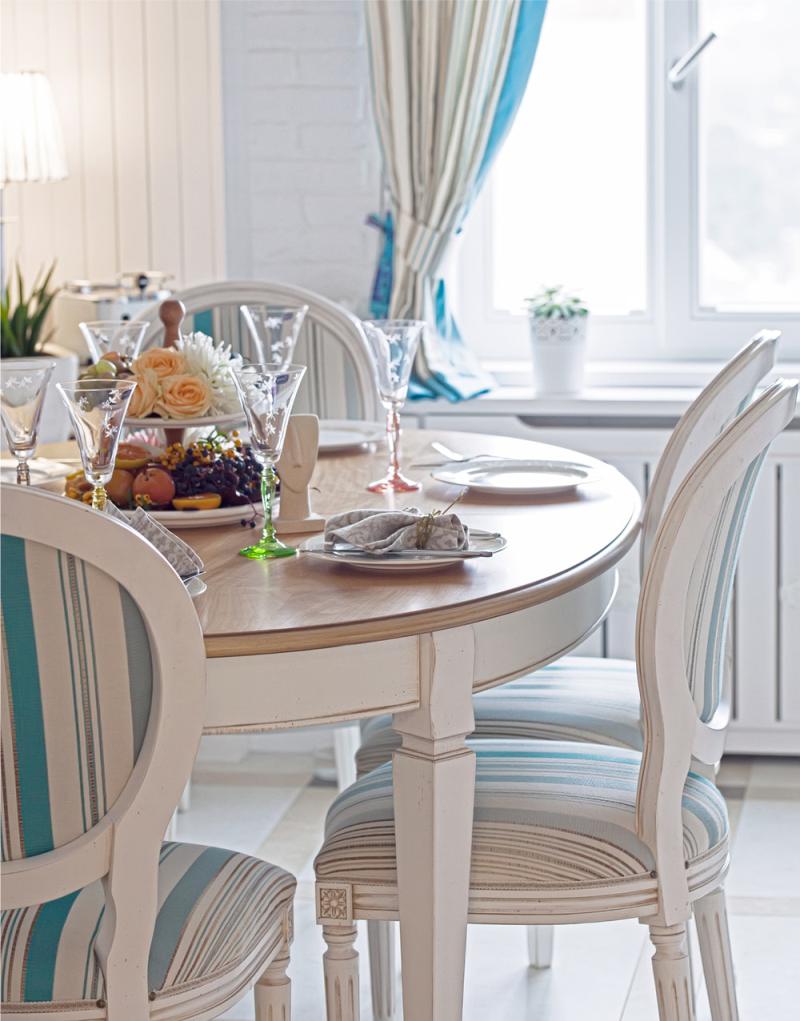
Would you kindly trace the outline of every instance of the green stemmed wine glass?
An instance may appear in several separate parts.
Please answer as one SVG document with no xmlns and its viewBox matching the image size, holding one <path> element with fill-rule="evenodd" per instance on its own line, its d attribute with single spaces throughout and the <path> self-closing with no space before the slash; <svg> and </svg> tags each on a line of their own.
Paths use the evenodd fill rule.
<svg viewBox="0 0 800 1021">
<path fill-rule="evenodd" d="M 296 549 L 287 546 L 277 538 L 273 522 L 273 510 L 275 499 L 277 476 L 275 465 L 281 454 L 293 403 L 306 370 L 305 366 L 290 365 L 286 368 L 277 363 L 249 364 L 232 372 L 250 433 L 250 443 L 256 458 L 262 465 L 261 488 L 265 522 L 261 538 L 256 544 L 240 550 L 240 555 L 253 559 L 267 559 L 297 555 Z"/>
</svg>

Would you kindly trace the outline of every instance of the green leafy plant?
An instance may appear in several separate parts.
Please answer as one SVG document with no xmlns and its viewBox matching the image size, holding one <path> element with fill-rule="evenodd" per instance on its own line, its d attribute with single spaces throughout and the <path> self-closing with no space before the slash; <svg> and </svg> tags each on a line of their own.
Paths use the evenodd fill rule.
<svg viewBox="0 0 800 1021">
<path fill-rule="evenodd" d="M 31 289 L 27 295 L 20 267 L 16 266 L 16 303 L 12 309 L 11 282 L 4 289 L 0 303 L 0 356 L 5 357 L 30 357 L 42 354 L 42 350 L 52 335 L 52 331 L 44 333 L 45 320 L 57 290 L 49 287 L 56 266 L 54 261 L 48 270 L 43 269 L 37 276 Z"/>
<path fill-rule="evenodd" d="M 570 295 L 562 285 L 543 287 L 540 292 L 530 298 L 526 299 L 530 315 L 536 318 L 547 319 L 569 319 L 588 316 L 588 309 L 580 298 Z"/>
</svg>

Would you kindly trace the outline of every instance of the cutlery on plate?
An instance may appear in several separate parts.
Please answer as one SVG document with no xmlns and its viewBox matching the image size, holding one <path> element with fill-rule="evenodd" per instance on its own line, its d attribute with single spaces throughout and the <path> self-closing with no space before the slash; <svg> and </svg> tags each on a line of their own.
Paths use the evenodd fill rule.
<svg viewBox="0 0 800 1021">
<path fill-rule="evenodd" d="M 397 559 L 436 559 L 447 558 L 470 559 L 484 557 L 492 557 L 495 551 L 489 550 L 410 550 L 396 551 L 377 554 L 357 549 L 345 549 L 333 547 L 327 549 L 305 550 L 305 552 L 320 554 L 331 554 L 335 556 L 346 558 L 354 557 L 372 560 Z"/>
</svg>

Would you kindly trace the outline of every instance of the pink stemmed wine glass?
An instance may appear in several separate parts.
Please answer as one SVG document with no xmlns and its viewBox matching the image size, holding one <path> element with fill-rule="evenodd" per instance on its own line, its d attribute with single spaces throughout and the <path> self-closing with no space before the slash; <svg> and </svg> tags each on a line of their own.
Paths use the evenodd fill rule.
<svg viewBox="0 0 800 1021">
<path fill-rule="evenodd" d="M 399 412 L 406 399 L 411 370 L 424 323 L 416 320 L 374 320 L 363 322 L 366 337 L 373 359 L 376 382 L 380 399 L 387 413 L 387 432 L 389 451 L 389 462 L 385 476 L 369 485 L 368 490 L 374 492 L 408 492 L 420 490 L 421 484 L 402 475 L 399 460 L 400 437 L 401 433 Z"/>
</svg>

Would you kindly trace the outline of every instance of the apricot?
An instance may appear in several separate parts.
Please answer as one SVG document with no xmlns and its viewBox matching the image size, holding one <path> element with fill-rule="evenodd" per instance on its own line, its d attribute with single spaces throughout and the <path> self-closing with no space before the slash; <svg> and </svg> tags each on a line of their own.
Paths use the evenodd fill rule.
<svg viewBox="0 0 800 1021">
<path fill-rule="evenodd" d="M 130 505 L 132 497 L 132 488 L 134 480 L 133 475 L 129 471 L 119 468 L 115 468 L 111 478 L 106 485 L 106 491 L 109 499 L 118 507 L 126 508 Z"/>
<path fill-rule="evenodd" d="M 162 468 L 154 467 L 148 467 L 139 472 L 133 481 L 132 489 L 134 497 L 149 497 L 153 506 L 161 506 L 169 504 L 175 495 L 175 484 L 169 473 Z"/>
</svg>

